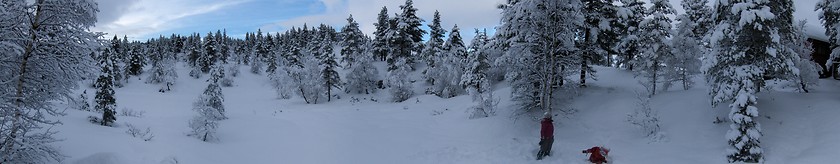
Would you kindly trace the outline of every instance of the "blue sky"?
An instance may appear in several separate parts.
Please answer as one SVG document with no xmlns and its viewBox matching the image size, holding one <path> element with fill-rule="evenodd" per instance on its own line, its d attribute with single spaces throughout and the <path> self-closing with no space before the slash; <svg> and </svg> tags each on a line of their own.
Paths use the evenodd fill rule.
<svg viewBox="0 0 840 164">
<path fill-rule="evenodd" d="M 370 35 L 373 31 L 375 19 L 382 6 L 386 6 L 391 14 L 399 12 L 398 6 L 404 3 L 404 0 L 97 0 L 100 6 L 99 23 L 92 30 L 105 32 L 111 35 L 127 36 L 135 40 L 144 40 L 162 35 L 167 36 L 173 33 L 185 35 L 197 32 L 203 35 L 211 31 L 226 29 L 229 35 L 236 37 L 260 29 L 265 32 L 282 32 L 290 27 L 323 23 L 332 25 L 338 29 L 346 23 L 346 19 L 351 13 L 360 24 L 362 31 Z M 501 12 L 494 7 L 499 4 L 506 0 L 414 0 L 415 7 L 419 9 L 418 16 L 430 22 L 435 9 L 441 12 L 443 25 L 448 31 L 457 23 L 465 40 L 469 41 L 473 36 L 473 29 L 487 29 L 491 31 L 499 22 Z M 813 9 L 817 0 L 794 0 L 797 10 L 795 17 L 808 20 L 814 33 L 821 33 L 825 30 L 821 27 Z M 672 0 L 671 4 L 681 13 L 680 0 Z"/>
</svg>

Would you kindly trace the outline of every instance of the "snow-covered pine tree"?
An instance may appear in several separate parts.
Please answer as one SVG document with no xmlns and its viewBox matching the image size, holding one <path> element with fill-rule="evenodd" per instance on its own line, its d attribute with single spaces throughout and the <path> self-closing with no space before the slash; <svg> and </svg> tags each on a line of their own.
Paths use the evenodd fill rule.
<svg viewBox="0 0 840 164">
<path fill-rule="evenodd" d="M 363 32 L 359 29 L 359 25 L 353 18 L 351 14 L 347 19 L 347 24 L 342 28 L 341 32 L 342 40 L 340 44 L 342 45 L 341 52 L 342 57 L 340 61 L 344 63 L 345 69 L 352 69 L 354 63 L 356 63 L 355 60 L 363 55 L 364 49 L 363 49 L 366 44 L 367 39 Z"/>
<path fill-rule="evenodd" d="M 831 46 L 831 56 L 826 66 L 831 70 L 832 62 L 830 61 L 840 61 L 840 2 L 833 0 L 820 0 L 817 5 L 815 10 L 821 10 L 821 14 L 818 16 L 826 30 L 825 34 L 829 37 L 829 41 L 828 41 Z M 829 72 L 840 72 L 840 68 L 837 69 Z"/>
<path fill-rule="evenodd" d="M 439 57 L 437 65 L 433 68 L 433 72 L 437 75 L 435 79 L 436 83 L 434 92 L 439 96 L 443 98 L 449 98 L 454 97 L 463 93 L 465 88 L 460 85 L 461 78 L 465 71 L 465 63 L 468 55 L 466 47 L 460 34 L 460 30 L 456 24 L 451 30 L 449 37 L 443 46 L 443 54 L 438 56 Z"/>
<path fill-rule="evenodd" d="M 692 28 L 692 36 L 697 40 L 702 42 L 704 37 L 709 31 L 713 26 L 713 21 L 711 17 L 712 12 L 709 6 L 708 7 L 709 1 L 707 0 L 682 0 L 681 5 L 685 11 L 683 19 L 691 20 L 693 22 L 689 24 Z M 702 43 L 703 46 L 706 47 L 708 43 Z"/>
<path fill-rule="evenodd" d="M 382 9 L 378 15 L 377 19 L 377 23 L 374 23 L 376 29 L 374 33 L 374 38 L 372 46 L 373 53 L 374 57 L 378 60 L 385 61 L 389 53 L 390 53 L 389 48 L 387 34 L 390 28 L 388 12 L 387 8 L 383 5 Z"/>
<path fill-rule="evenodd" d="M 208 33 L 203 40 L 203 52 L 201 56 L 199 58 L 199 66 L 202 73 L 210 73 L 211 69 L 212 68 L 214 63 L 216 63 L 219 58 L 219 52 L 217 46 L 218 46 L 215 38 L 214 37 L 212 32 L 208 32 Z"/>
<path fill-rule="evenodd" d="M 692 20 L 685 13 L 677 17 L 678 22 L 676 32 L 672 38 L 672 50 L 673 58 L 666 61 L 668 68 L 665 72 L 667 81 L 664 87 L 667 91 L 668 86 L 673 82 L 677 82 L 681 83 L 684 90 L 687 90 L 694 85 L 694 82 L 691 78 L 700 73 L 700 58 L 703 54 L 704 48 L 700 40 L 695 36 L 693 31 L 697 28 L 696 23 Z"/>
<path fill-rule="evenodd" d="M 274 50 L 274 41 L 273 37 L 269 34 L 267 34 L 264 41 L 262 45 L 261 45 L 263 50 L 257 51 L 257 52 L 261 53 L 263 57 L 262 58 L 264 64 L 265 62 L 266 66 L 266 73 L 270 74 L 271 73 L 275 71 L 279 67 L 277 55 Z"/>
<path fill-rule="evenodd" d="M 194 116 L 192 120 L 189 121 L 189 127 L 193 130 L 187 135 L 195 137 L 206 142 L 217 141 L 216 130 L 218 126 L 218 121 L 226 119 L 228 118 L 225 116 L 224 99 L 221 88 L 217 82 L 222 75 L 219 74 L 224 72 L 221 66 L 214 66 L 212 72 L 214 73 L 208 81 L 210 82 L 203 93 L 193 104 L 193 110 L 197 112 L 198 115 Z"/>
<path fill-rule="evenodd" d="M 731 101 L 729 118 L 733 123 L 726 135 L 730 147 L 727 152 L 728 162 L 762 162 L 764 152 L 760 145 L 761 129 L 758 122 L 757 93 L 764 83 L 764 76 L 771 71 L 776 72 L 794 73 L 798 72 L 789 56 L 780 54 L 784 48 L 780 41 L 779 27 L 774 23 L 777 13 L 773 13 L 769 2 L 765 0 L 717 0 L 713 17 L 715 24 L 714 31 L 710 34 L 711 51 L 704 57 L 702 69 L 710 86 L 710 94 L 713 106 Z"/>
<path fill-rule="evenodd" d="M 791 35 L 790 41 L 782 41 L 793 53 L 799 56 L 799 60 L 795 62 L 795 66 L 799 69 L 799 76 L 795 77 L 796 87 L 800 92 L 808 93 L 811 88 L 818 84 L 820 65 L 812 60 L 813 48 L 811 42 L 808 41 L 808 36 L 805 30 L 806 23 L 803 19 L 790 31 L 795 35 Z"/>
<path fill-rule="evenodd" d="M 599 60 L 609 52 L 598 42 L 601 42 L 599 38 L 604 31 L 611 30 L 612 14 L 618 9 L 612 4 L 614 0 L 581 0 L 583 4 L 582 12 L 585 20 L 581 27 L 582 36 L 577 36 L 582 38 L 581 43 L 578 44 L 581 51 L 579 63 L 580 70 L 580 86 L 585 87 L 586 85 L 587 74 L 594 78 L 596 71 L 590 66 Z"/>
<path fill-rule="evenodd" d="M 511 83 L 512 91 L 512 99 L 518 107 L 516 114 L 521 115 L 532 113 L 542 113 L 554 109 L 551 103 L 559 100 L 559 92 L 574 87 L 563 84 L 567 82 L 565 78 L 579 71 L 580 62 L 575 40 L 579 27 L 583 25 L 584 18 L 580 12 L 583 4 L 578 0 L 547 1 L 535 0 L 524 0 L 507 4 L 503 9 L 503 23 L 497 33 L 504 34 L 495 38 L 508 43 L 496 43 L 501 45 L 509 44 L 510 46 L 503 56 L 496 61 L 497 65 L 502 62 L 506 62 L 509 67 L 506 78 Z"/>
<path fill-rule="evenodd" d="M 404 39 L 401 41 L 397 41 L 396 47 L 406 50 L 399 51 L 393 52 L 397 55 L 404 56 L 407 64 L 413 69 L 414 69 L 415 60 L 420 57 L 415 56 L 420 54 L 424 46 L 422 42 L 423 37 L 427 32 L 421 28 L 422 24 L 425 21 L 417 16 L 416 13 L 418 9 L 413 6 L 413 0 L 406 0 L 405 4 L 400 6 L 402 13 L 398 15 L 396 19 L 398 23 L 396 30 L 403 36 L 398 38 Z"/>
<path fill-rule="evenodd" d="M 123 51 L 125 49 L 125 45 L 121 45 L 122 41 L 115 35 L 111 41 L 110 55 L 112 56 L 108 58 L 114 62 L 111 69 L 114 86 L 119 87 L 123 87 L 122 81 L 123 79 L 123 72 L 121 68 L 120 63 L 124 60 L 120 60 L 125 57 L 126 52 L 125 54 Z"/>
<path fill-rule="evenodd" d="M 389 71 L 387 77 L 386 82 L 388 86 L 394 102 L 402 102 L 408 99 L 414 95 L 413 87 L 408 75 L 410 70 L 410 66 L 405 62 L 406 60 L 401 57 L 397 59 L 395 65 L 396 69 Z"/>
<path fill-rule="evenodd" d="M 223 120 L 228 118 L 225 116 L 224 97 L 222 93 L 222 88 L 217 84 L 223 76 L 223 70 L 220 66 L 215 66 L 212 69 L 211 77 L 207 80 L 209 83 L 207 87 L 204 91 L 202 95 L 194 102 L 193 106 L 193 110 L 198 112 L 205 117 L 210 119 L 217 120 Z"/>
<path fill-rule="evenodd" d="M 641 49 L 640 38 L 639 36 L 642 31 L 640 31 L 640 23 L 644 20 L 646 13 L 645 2 L 640 0 L 620 0 L 623 4 L 618 15 L 623 28 L 625 29 L 620 30 L 620 41 L 617 46 L 617 50 L 624 53 L 619 54 L 619 61 L 615 62 L 621 67 L 623 67 L 629 70 L 634 70 L 634 61 L 637 55 L 640 54 Z"/>
<path fill-rule="evenodd" d="M 253 39 L 254 45 L 252 52 L 250 62 L 251 60 L 251 69 L 250 69 L 253 74 L 259 74 L 262 72 L 262 68 L 264 64 L 263 59 L 270 51 L 269 51 L 264 39 L 262 32 L 258 28 L 258 31 L 256 35 Z"/>
<path fill-rule="evenodd" d="M 427 82 L 433 85 L 435 84 L 435 78 L 429 74 L 434 74 L 433 69 L 437 65 L 436 60 L 439 60 L 440 56 L 444 51 L 443 48 L 443 44 L 446 42 L 443 40 L 446 30 L 441 27 L 440 13 L 436 10 L 431 24 L 429 25 L 430 31 L 430 37 L 421 53 L 421 57 L 427 65 L 426 69 L 422 72 Z"/>
<path fill-rule="evenodd" d="M 140 47 L 135 45 L 136 46 L 132 46 L 129 50 L 129 53 L 130 57 L 128 66 L 126 70 L 128 75 L 137 76 L 143 73 L 143 67 L 145 66 L 146 62 L 145 63 L 145 58 L 142 51 Z"/>
<path fill-rule="evenodd" d="M 115 80 L 112 75 L 116 73 L 112 70 L 115 64 L 114 61 L 115 55 L 112 50 L 106 48 L 103 52 L 99 58 L 99 65 L 101 68 L 100 74 L 95 83 L 97 90 L 95 94 L 95 100 L 96 104 L 94 109 L 98 112 L 103 112 L 102 121 L 99 123 L 104 126 L 111 126 L 116 119 L 116 109 L 117 109 L 115 97 L 114 98 L 115 92 L 113 89 Z"/>
<path fill-rule="evenodd" d="M 486 41 L 486 37 L 481 34 L 477 29 L 476 31 L 476 35 L 471 42 L 469 55 L 465 63 L 465 71 L 460 81 L 460 85 L 467 90 L 468 94 L 472 96 L 473 101 L 477 103 L 472 114 L 471 118 L 489 117 L 490 116 L 495 115 L 495 108 L 496 102 L 492 94 L 492 90 L 487 73 L 489 71 L 490 67 L 489 61 L 486 53 L 480 51 L 481 47 Z"/>
<path fill-rule="evenodd" d="M 153 84 L 162 84 L 158 92 L 163 92 L 171 90 L 171 86 L 174 85 L 178 76 L 175 69 L 176 63 L 175 54 L 170 54 L 161 48 L 160 47 L 152 53 L 153 58 L 159 58 L 159 61 L 156 62 L 152 61 L 152 68 L 150 69 L 150 73 L 146 80 L 146 83 Z"/>
<path fill-rule="evenodd" d="M 650 94 L 649 96 L 655 95 L 657 90 L 657 85 L 663 82 L 665 70 L 665 66 L 666 61 L 673 59 L 673 56 L 670 45 L 667 40 L 671 35 L 671 20 L 666 16 L 675 13 L 668 0 L 651 0 L 652 5 L 648 10 L 649 14 L 646 19 L 640 22 L 640 43 L 642 44 L 641 51 L 635 64 L 638 68 L 636 72 L 646 78 L 642 83 Z"/>
<path fill-rule="evenodd" d="M 86 0 L 39 0 L 35 1 L 9 0 L 0 2 L 0 51 L 4 58 L 0 62 L 0 90 L 4 91 L 0 96 L 0 131 L 0 163 L 60 163 L 65 156 L 50 143 L 60 141 L 52 136 L 58 132 L 43 127 L 60 124 L 59 120 L 51 120 L 62 114 L 62 110 L 54 108 L 52 101 L 58 100 L 68 95 L 79 86 L 77 82 L 94 70 L 95 66 L 90 55 L 101 44 L 97 35 L 87 30 L 96 24 L 97 7 L 96 1 Z"/>
<path fill-rule="evenodd" d="M 320 65 L 322 67 L 320 77 L 324 79 L 322 79 L 323 85 L 326 92 L 327 102 L 331 101 L 332 93 L 332 88 L 341 89 L 341 79 L 338 72 L 336 70 L 341 66 L 336 62 L 332 47 L 334 46 L 331 41 L 329 37 L 323 37 L 322 46 L 320 54 L 321 58 Z"/>
</svg>

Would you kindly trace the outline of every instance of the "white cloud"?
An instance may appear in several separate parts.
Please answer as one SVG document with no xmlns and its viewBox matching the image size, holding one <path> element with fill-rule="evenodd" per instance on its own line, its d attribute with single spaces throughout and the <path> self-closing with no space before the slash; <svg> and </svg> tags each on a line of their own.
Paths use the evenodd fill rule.
<svg viewBox="0 0 840 164">
<path fill-rule="evenodd" d="M 179 27 L 178 20 L 192 16 L 209 13 L 223 8 L 245 2 L 241 0 L 233 1 L 217 1 L 195 0 L 119 0 L 115 1 L 107 0 L 99 0 L 101 11 L 98 16 L 100 20 L 96 27 L 92 28 L 93 31 L 100 31 L 109 33 L 109 35 L 127 35 L 134 38 L 157 34 L 162 31 Z"/>
</svg>

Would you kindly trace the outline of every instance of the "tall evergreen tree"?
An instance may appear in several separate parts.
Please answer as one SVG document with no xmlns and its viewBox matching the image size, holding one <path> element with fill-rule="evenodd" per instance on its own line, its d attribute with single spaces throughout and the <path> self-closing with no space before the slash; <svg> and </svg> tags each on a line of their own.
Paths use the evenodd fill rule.
<svg viewBox="0 0 840 164">
<path fill-rule="evenodd" d="M 435 79 L 429 75 L 436 65 L 436 61 L 444 50 L 443 49 L 443 44 L 446 42 L 443 40 L 446 30 L 441 27 L 440 13 L 436 10 L 431 24 L 429 25 L 430 31 L 430 37 L 425 46 L 421 54 L 421 58 L 424 60 L 427 65 L 427 69 L 422 72 L 425 77 L 427 81 L 434 85 Z"/>
<path fill-rule="evenodd" d="M 383 6 L 383 7 L 379 14 L 378 13 L 377 23 L 373 24 L 376 26 L 376 30 L 374 33 L 374 38 L 372 46 L 373 54 L 377 60 L 385 61 L 389 53 L 390 53 L 389 48 L 387 34 L 391 26 L 389 20 L 388 12 L 387 8 Z"/>
<path fill-rule="evenodd" d="M 757 98 L 756 94 L 764 83 L 766 73 L 775 72 L 795 73 L 799 71 L 793 65 L 795 60 L 786 55 L 781 55 L 783 48 L 779 40 L 780 35 L 778 24 L 774 23 L 779 13 L 767 12 L 773 7 L 767 0 L 735 0 L 731 1 L 717 0 L 713 17 L 716 25 L 714 30 L 709 37 L 712 49 L 704 58 L 703 69 L 711 89 L 712 105 L 731 101 L 729 117 L 733 123 L 726 135 L 730 146 L 727 157 L 730 162 L 762 162 L 764 152 L 760 145 L 761 129 L 759 123 L 755 121 L 758 117 Z"/>
<path fill-rule="evenodd" d="M 580 57 L 580 85 L 585 87 L 586 83 L 587 75 L 594 76 L 596 72 L 591 66 L 594 63 L 602 59 L 602 57 L 609 52 L 600 44 L 599 36 L 602 36 L 602 33 L 611 29 L 612 15 L 616 10 L 612 0 L 582 0 L 583 4 L 583 9 L 582 9 L 585 20 L 581 30 L 582 30 L 582 42 L 578 44 L 581 50 Z"/>
<path fill-rule="evenodd" d="M 424 19 L 417 18 L 416 13 L 417 9 L 413 7 L 413 0 L 406 0 L 405 4 L 400 6 L 403 11 L 391 20 L 391 29 L 386 36 L 389 41 L 390 53 L 386 60 L 388 64 L 388 70 L 392 70 L 397 69 L 396 62 L 399 58 L 405 59 L 406 63 L 413 71 L 415 62 L 416 55 L 419 55 L 423 47 L 422 40 L 422 36 L 427 32 L 420 28 Z"/>
<path fill-rule="evenodd" d="M 482 52 L 480 47 L 486 42 L 486 37 L 476 29 L 476 35 L 471 42 L 469 56 L 466 60 L 465 71 L 460 81 L 460 85 L 467 90 L 468 94 L 472 95 L 473 101 L 477 102 L 474 113 L 472 117 L 487 117 L 495 114 L 495 104 L 489 79 L 487 74 L 490 68 L 490 64 L 486 53 Z"/>
<path fill-rule="evenodd" d="M 621 35 L 620 38 L 620 42 L 617 46 L 618 51 L 624 53 L 619 55 L 619 60 L 617 64 L 629 70 L 634 70 L 634 60 L 641 50 L 640 37 L 641 32 L 640 27 L 640 23 L 644 20 L 646 13 L 645 2 L 640 0 L 620 0 L 625 5 L 621 7 L 623 11 L 619 16 L 620 21 L 624 29 L 620 31 Z"/>
<path fill-rule="evenodd" d="M 34 1 L 8 0 L 0 2 L 0 25 L 0 54 L 4 55 L 0 63 L 0 90 L 5 91 L 0 96 L 0 121 L 0 151 L 0 163 L 60 163 L 64 157 L 58 148 L 50 144 L 59 140 L 52 136 L 57 132 L 43 127 L 61 124 L 53 116 L 61 115 L 62 110 L 55 108 L 52 102 L 60 99 L 69 94 L 78 87 L 77 82 L 92 72 L 94 65 L 90 55 L 100 43 L 97 35 L 87 30 L 96 24 L 98 8 L 96 2 L 91 0 L 66 1 L 62 0 L 40 0 Z"/>
<path fill-rule="evenodd" d="M 692 79 L 693 76 L 700 73 L 700 57 L 702 56 L 704 48 L 699 39 L 693 34 L 697 27 L 695 22 L 689 18 L 687 14 L 682 14 L 677 17 L 678 22 L 676 32 L 672 38 L 672 54 L 674 55 L 672 59 L 667 61 L 668 68 L 670 69 L 665 72 L 667 73 L 666 78 L 672 81 L 677 81 L 681 83 L 684 90 L 688 90 L 695 83 Z M 686 8 L 685 3 L 683 3 L 683 7 Z M 665 83 L 670 85 L 670 82 Z"/>
<path fill-rule="evenodd" d="M 326 92 L 327 102 L 331 101 L 332 93 L 332 88 L 341 88 L 341 80 L 337 70 L 340 66 L 336 60 L 333 50 L 332 32 L 336 32 L 332 28 L 326 27 L 328 26 L 322 24 L 319 29 L 321 32 L 321 42 L 319 53 L 320 58 L 321 74 L 322 81 Z"/>
<path fill-rule="evenodd" d="M 130 58 L 129 60 L 129 64 L 126 70 L 128 75 L 138 76 L 139 75 L 143 73 L 143 67 L 144 67 L 146 63 L 143 54 L 142 50 L 137 46 L 131 46 L 133 47 L 129 49 Z"/>
<path fill-rule="evenodd" d="M 364 53 L 364 47 L 366 43 L 366 37 L 359 28 L 359 25 L 353 18 L 351 14 L 347 19 L 348 23 L 342 28 L 341 33 L 343 38 L 340 44 L 342 45 L 341 52 L 342 57 L 341 60 L 345 65 L 344 69 L 351 69 L 355 63 L 356 58 L 361 58 Z"/>
<path fill-rule="evenodd" d="M 114 60 L 116 57 L 113 51 L 107 48 L 106 48 L 101 55 L 99 59 L 99 66 L 101 67 L 101 71 L 100 75 L 97 79 L 95 85 L 97 89 L 96 93 L 95 98 L 96 105 L 94 109 L 99 112 L 103 112 L 102 120 L 101 120 L 100 124 L 104 126 L 111 126 L 116 119 L 116 102 L 114 97 L 115 91 L 113 90 L 114 82 L 113 76 L 116 72 L 112 70 L 114 66 Z"/>
<path fill-rule="evenodd" d="M 821 15 L 818 16 L 821 21 L 826 30 L 825 34 L 829 37 L 829 42 L 831 50 L 831 56 L 829 61 L 840 61 L 840 2 L 833 0 L 820 0 L 817 5 L 815 10 L 822 10 Z M 826 66 L 831 67 L 832 62 L 828 62 Z M 833 70 L 833 72 L 840 72 L 840 68 L 837 70 Z"/>
<path fill-rule="evenodd" d="M 643 75 L 646 79 L 642 83 L 648 90 L 649 96 L 656 95 L 657 87 L 662 81 L 665 70 L 664 64 L 669 60 L 673 59 L 673 56 L 670 45 L 667 40 L 671 35 L 671 20 L 667 16 L 675 13 L 668 0 L 651 0 L 652 6 L 648 9 L 649 17 L 640 23 L 640 41 L 642 45 L 642 50 L 636 65 L 640 67 L 636 70 L 638 74 Z"/>
<path fill-rule="evenodd" d="M 199 59 L 199 66 L 202 73 L 210 73 L 211 69 L 216 61 L 218 61 L 220 56 L 219 51 L 217 47 L 218 45 L 216 41 L 216 38 L 214 37 L 212 32 L 208 32 L 203 41 L 203 54 Z"/>
</svg>

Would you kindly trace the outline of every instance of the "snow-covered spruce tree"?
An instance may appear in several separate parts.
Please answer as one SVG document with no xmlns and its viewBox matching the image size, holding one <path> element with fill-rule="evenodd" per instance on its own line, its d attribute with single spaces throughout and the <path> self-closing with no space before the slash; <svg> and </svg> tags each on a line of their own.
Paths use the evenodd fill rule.
<svg viewBox="0 0 840 164">
<path fill-rule="evenodd" d="M 66 97 L 79 86 L 77 82 L 94 70 L 95 66 L 90 55 L 101 44 L 96 34 L 87 30 L 96 23 L 97 3 L 89 0 L 38 0 L 34 1 L 14 0 L 0 1 L 0 53 L 3 57 L 0 63 L 0 92 L 0 124 L 0 163 L 60 163 L 64 157 L 58 148 L 50 144 L 59 140 L 53 137 L 57 132 L 47 128 L 61 122 L 52 119 L 62 114 L 62 110 L 53 107 L 53 101 Z"/>
<path fill-rule="evenodd" d="M 758 117 L 757 98 L 756 94 L 764 82 L 765 73 L 772 71 L 794 73 L 798 72 L 789 56 L 780 54 L 784 47 L 780 42 L 780 36 L 774 22 L 776 17 L 775 13 L 771 12 L 768 0 L 734 0 L 730 1 L 718 0 L 715 6 L 715 11 L 713 17 L 716 26 L 710 36 L 711 50 L 704 58 L 702 69 L 710 86 L 710 94 L 713 106 L 731 101 L 729 118 L 733 123 L 726 135 L 730 148 L 727 152 L 728 162 L 748 162 L 753 163 L 763 161 L 763 150 L 760 146 L 761 129 L 759 123 L 755 121 Z"/>
<path fill-rule="evenodd" d="M 120 39 L 115 35 L 111 41 L 110 55 L 109 60 L 112 60 L 113 64 L 111 70 L 112 71 L 111 75 L 113 79 L 114 86 L 119 87 L 123 87 L 124 85 L 122 84 L 123 78 L 123 72 L 121 68 L 120 63 L 124 60 L 120 60 L 125 57 L 124 49 L 125 45 L 120 44 L 122 43 Z"/>
<path fill-rule="evenodd" d="M 807 41 L 808 37 L 807 33 L 805 33 L 805 29 L 806 21 L 801 21 L 793 28 L 792 33 L 794 33 L 789 41 L 783 41 L 790 50 L 795 54 L 799 55 L 799 60 L 795 62 L 795 66 L 799 69 L 799 76 L 793 78 L 797 79 L 795 81 L 797 90 L 807 93 L 814 86 L 818 84 L 819 74 L 819 64 L 813 61 L 811 56 L 814 50 L 811 43 Z"/>
<path fill-rule="evenodd" d="M 203 73 L 210 73 L 211 69 L 212 66 L 213 68 L 213 64 L 217 63 L 218 60 L 220 55 L 217 46 L 218 46 L 216 40 L 213 36 L 212 32 L 209 32 L 205 37 L 203 41 L 203 52 L 201 56 L 200 55 L 198 63 L 199 65 L 200 71 Z"/>
<path fill-rule="evenodd" d="M 370 45 L 367 41 L 366 36 L 358 29 L 358 24 L 352 19 L 352 15 L 348 19 L 348 23 L 342 30 L 342 34 L 344 38 L 342 43 L 343 47 L 341 52 L 344 57 L 341 61 L 347 63 L 345 69 L 351 69 L 345 76 L 346 85 L 344 91 L 348 93 L 353 92 L 369 94 L 375 92 L 375 83 L 378 79 L 378 70 L 372 65 L 374 57 L 367 48 Z"/>
<path fill-rule="evenodd" d="M 440 13 L 436 10 L 431 24 L 429 25 L 430 31 L 430 37 L 421 53 L 421 57 L 427 65 L 426 69 L 422 72 L 426 81 L 433 85 L 435 84 L 435 78 L 429 74 L 434 74 L 434 68 L 437 65 L 436 60 L 438 60 L 444 51 L 443 48 L 443 44 L 446 42 L 443 40 L 446 30 L 441 27 Z"/>
<path fill-rule="evenodd" d="M 389 53 L 390 53 L 389 48 L 387 34 L 391 25 L 389 21 L 388 10 L 384 5 L 382 9 L 378 15 L 377 19 L 377 23 L 374 23 L 376 29 L 374 33 L 374 38 L 372 46 L 371 46 L 374 57 L 376 60 L 385 61 Z"/>
<path fill-rule="evenodd" d="M 419 54 L 423 47 L 422 38 L 427 32 L 420 28 L 424 20 L 416 16 L 417 8 L 414 8 L 413 4 L 413 0 L 406 0 L 405 4 L 400 6 L 403 11 L 392 20 L 394 21 L 391 25 L 392 28 L 386 37 L 389 39 L 390 51 L 389 56 L 386 60 L 388 64 L 388 71 L 396 69 L 396 60 L 401 58 L 405 60 L 407 64 L 413 71 L 416 57 L 415 54 Z"/>
<path fill-rule="evenodd" d="M 225 117 L 224 97 L 222 93 L 222 88 L 217 84 L 224 76 L 224 72 L 222 68 L 218 66 L 214 66 L 211 72 L 211 76 L 208 80 L 209 84 L 200 97 L 194 102 L 193 106 L 193 110 L 197 111 L 201 116 L 217 121 L 227 119 L 226 115 Z"/>
<path fill-rule="evenodd" d="M 709 6 L 708 7 L 709 1 L 707 0 L 682 0 L 681 5 L 685 11 L 683 19 L 691 20 L 693 23 L 689 24 L 692 29 L 692 37 L 699 41 L 703 41 L 703 37 L 708 33 L 711 28 L 713 28 L 712 12 Z M 704 47 L 708 43 L 703 43 Z"/>
<path fill-rule="evenodd" d="M 143 73 L 143 67 L 146 65 L 145 58 L 143 55 L 143 51 L 137 46 L 133 46 L 129 49 L 129 53 L 130 57 L 128 65 L 126 69 L 127 73 L 127 75 L 136 76 L 137 76 Z"/>
<path fill-rule="evenodd" d="M 840 2 L 833 0 L 821 0 L 817 3 L 816 10 L 821 10 L 821 15 L 820 13 L 819 18 L 826 29 L 825 33 L 829 38 L 829 44 L 831 44 L 831 56 L 829 61 L 836 61 L 840 60 Z M 827 67 L 831 67 L 832 62 L 828 62 Z M 834 72 L 840 72 L 840 70 L 834 70 Z"/>
<path fill-rule="evenodd" d="M 113 60 L 115 57 L 112 51 L 106 48 L 103 52 L 99 58 L 99 65 L 101 68 L 100 74 L 95 83 L 97 90 L 95 94 L 95 111 L 103 113 L 102 118 L 100 124 L 104 126 L 111 126 L 116 119 L 116 111 L 117 107 L 115 97 L 115 92 L 113 88 L 115 80 L 112 75 L 116 73 L 112 70 L 115 64 Z"/>
<path fill-rule="evenodd" d="M 325 46 L 324 51 L 321 58 L 320 64 L 322 68 L 321 71 L 321 75 L 322 81 L 326 92 L 327 102 L 331 101 L 332 93 L 332 88 L 340 89 L 342 84 L 341 85 L 341 80 L 339 75 L 336 70 L 339 66 L 338 62 L 336 62 L 334 54 L 332 52 L 332 44 L 328 43 Z M 323 38 L 326 40 L 329 38 Z"/>
<path fill-rule="evenodd" d="M 443 50 L 442 54 L 438 55 L 437 63 L 430 69 L 431 73 L 427 74 L 433 77 L 435 83 L 432 92 L 442 98 L 450 98 L 461 94 L 464 92 L 464 88 L 460 85 L 461 77 L 464 73 L 465 65 L 464 63 L 467 59 L 467 51 L 460 34 L 460 30 L 456 24 L 452 29 L 447 41 L 443 44 Z"/>
<path fill-rule="evenodd" d="M 254 39 L 254 46 L 252 52 L 250 62 L 251 60 L 251 72 L 255 74 L 259 74 L 262 72 L 262 68 L 264 65 L 263 58 L 270 52 L 268 48 L 268 45 L 266 45 L 262 32 L 259 29 Z"/>
<path fill-rule="evenodd" d="M 395 63 L 396 69 L 389 71 L 387 77 L 386 82 L 388 86 L 394 102 L 402 102 L 408 99 L 414 95 L 413 86 L 409 78 L 410 66 L 405 62 L 406 60 L 402 58 L 398 58 Z"/>
<path fill-rule="evenodd" d="M 367 40 L 365 34 L 359 29 L 359 25 L 353 18 L 351 14 L 347 19 L 347 23 L 341 30 L 342 40 L 340 44 L 342 47 L 340 52 L 342 57 L 340 61 L 344 63 L 345 69 L 351 69 L 356 59 L 363 55 L 365 45 Z"/>
<path fill-rule="evenodd" d="M 471 42 L 473 50 L 468 53 L 469 55 L 466 60 L 465 71 L 460 81 L 460 85 L 467 90 L 468 94 L 472 96 L 473 101 L 477 103 L 471 116 L 471 118 L 476 118 L 487 117 L 495 115 L 496 100 L 494 99 L 489 79 L 487 73 L 490 67 L 489 61 L 486 54 L 477 49 L 478 45 L 483 44 L 485 38 L 476 30 L 477 35 Z"/>
<path fill-rule="evenodd" d="M 687 19 L 686 15 L 682 15 L 677 18 L 680 22 L 677 26 L 676 34 L 671 38 L 673 58 L 666 61 L 668 68 L 665 73 L 667 81 L 663 87 L 667 90 L 672 82 L 677 82 L 681 83 L 683 89 L 687 90 L 692 87 L 695 83 L 691 78 L 700 73 L 700 58 L 703 54 L 704 48 L 701 41 L 691 35 L 693 29 L 691 24 L 696 24 L 691 20 Z"/>
<path fill-rule="evenodd" d="M 512 100 L 518 105 L 517 115 L 532 113 L 541 113 L 554 109 L 552 102 L 557 101 L 561 91 L 568 88 L 574 88 L 570 85 L 564 85 L 568 80 L 564 78 L 576 73 L 580 65 L 579 55 L 577 53 L 576 43 L 574 39 L 584 19 L 581 14 L 582 4 L 579 0 L 545 1 L 538 0 L 522 0 L 515 3 L 510 3 L 503 7 L 503 23 L 497 32 L 509 36 L 505 37 L 495 37 L 501 39 L 511 46 L 497 62 L 504 61 L 510 65 L 506 79 L 510 81 L 512 89 Z"/>
<path fill-rule="evenodd" d="M 168 54 L 167 52 L 157 51 L 152 55 L 159 55 L 160 61 L 152 63 L 152 67 L 150 71 L 150 75 L 146 78 L 146 83 L 153 84 L 161 84 L 159 91 L 160 92 L 170 91 L 172 86 L 174 85 L 178 77 L 177 73 L 175 69 L 176 63 L 175 54 Z"/>
<path fill-rule="evenodd" d="M 193 119 L 189 121 L 189 127 L 193 130 L 187 135 L 195 137 L 203 141 L 208 142 L 217 141 L 216 130 L 218 126 L 218 121 L 226 119 L 224 105 L 224 99 L 221 88 L 218 84 L 218 82 L 223 75 L 224 70 L 218 66 L 214 66 L 211 77 L 208 81 L 210 82 L 208 86 L 200 97 L 193 103 L 193 110 L 197 112 L 197 115 L 193 117 Z"/>
<path fill-rule="evenodd" d="M 579 43 L 580 55 L 579 65 L 580 69 L 580 86 L 585 87 L 586 85 L 587 74 L 594 78 L 596 71 L 590 66 L 594 63 L 601 59 L 609 52 L 598 42 L 602 42 L 599 38 L 602 33 L 612 29 L 611 25 L 612 19 L 616 7 L 612 4 L 614 0 L 581 0 L 583 4 L 583 16 L 585 20 L 581 27 L 582 37 L 581 43 Z"/>
<path fill-rule="evenodd" d="M 637 69 L 634 71 L 645 78 L 642 82 L 650 96 L 656 95 L 657 85 L 663 82 L 665 70 L 664 64 L 669 60 L 673 59 L 671 48 L 667 40 L 671 35 L 671 20 L 666 16 L 675 12 L 668 0 L 651 0 L 652 6 L 648 9 L 649 17 L 640 23 L 640 42 L 643 46 L 636 62 Z"/>
<path fill-rule="evenodd" d="M 646 13 L 645 2 L 640 0 L 620 0 L 624 4 L 621 8 L 618 16 L 624 30 L 620 30 L 620 41 L 617 45 L 617 50 L 620 52 L 618 61 L 616 63 L 620 67 L 633 71 L 635 66 L 633 65 L 637 55 L 641 53 L 640 35 L 642 31 L 640 29 L 640 23 L 644 20 Z"/>
</svg>

